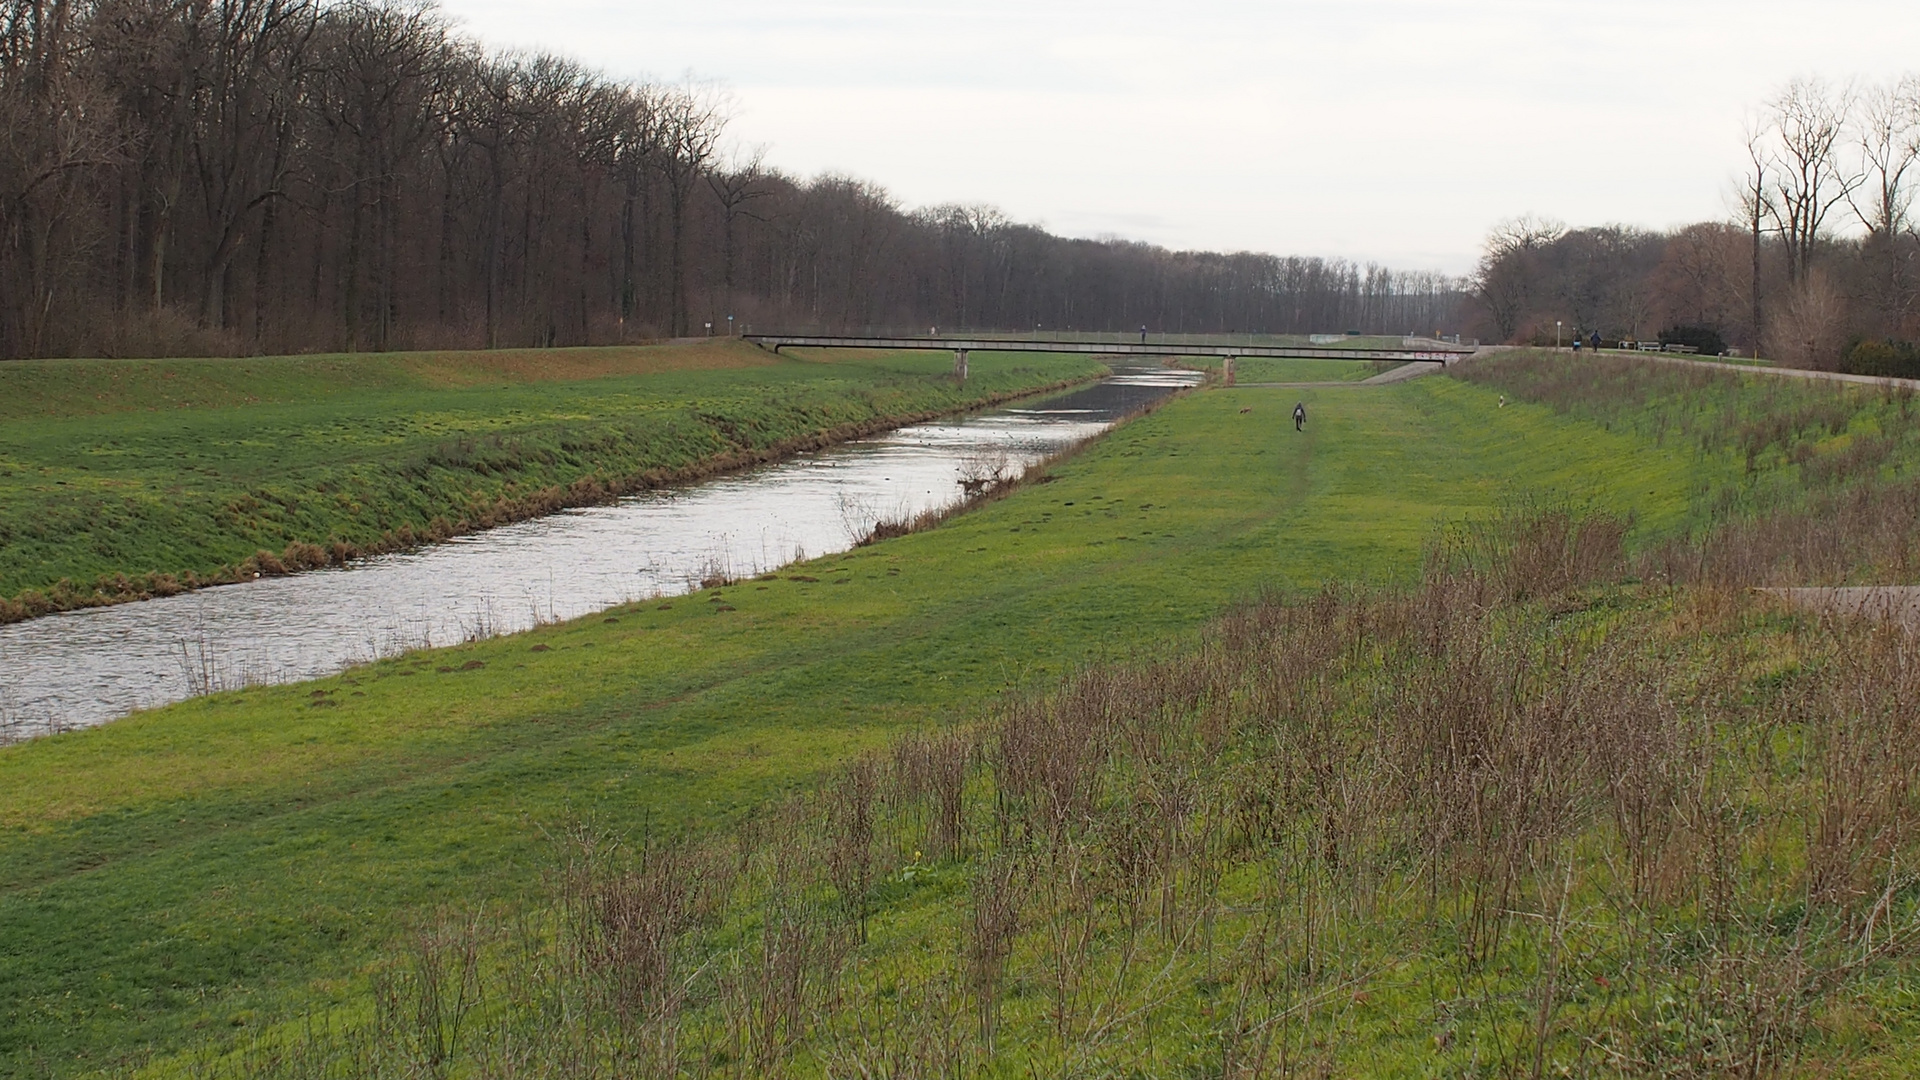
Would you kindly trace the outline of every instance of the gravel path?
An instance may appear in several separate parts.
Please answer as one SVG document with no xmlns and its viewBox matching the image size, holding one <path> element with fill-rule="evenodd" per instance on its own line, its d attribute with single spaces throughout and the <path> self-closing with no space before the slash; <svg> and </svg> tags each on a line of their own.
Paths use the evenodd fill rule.
<svg viewBox="0 0 1920 1080">
<path fill-rule="evenodd" d="M 1633 357 L 1672 364 L 1706 368 L 1750 375 L 1763 375 L 1819 381 L 1832 381 L 1879 387 L 1903 387 L 1920 390 L 1920 380 L 1873 376 L 1783 367 L 1737 364 L 1718 361 L 1695 359 L 1681 355 L 1610 350 L 1603 354 L 1608 356 Z"/>
<path fill-rule="evenodd" d="M 1782 598 L 1795 605 L 1814 611 L 1897 623 L 1913 630 L 1920 630 L 1920 586 L 1887 586 L 1770 588 L 1759 591 Z"/>
</svg>

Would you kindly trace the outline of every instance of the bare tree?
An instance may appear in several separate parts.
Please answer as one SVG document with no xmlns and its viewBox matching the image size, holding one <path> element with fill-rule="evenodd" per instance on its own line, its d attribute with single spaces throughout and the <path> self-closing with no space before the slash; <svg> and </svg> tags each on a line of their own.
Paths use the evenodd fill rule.
<svg viewBox="0 0 1920 1080">
<path fill-rule="evenodd" d="M 1729 330 L 1739 326 L 1750 294 L 1747 279 L 1748 236 L 1744 228 L 1722 223 L 1701 223 L 1680 228 L 1666 241 L 1660 265 L 1649 279 L 1651 291 L 1660 298 L 1662 317 L 1671 323 Z M 1755 340 L 1750 329 L 1739 339 L 1749 345 Z"/>
<path fill-rule="evenodd" d="M 710 87 L 690 83 L 664 90 L 655 104 L 659 135 L 655 166 L 666 183 L 669 209 L 670 319 L 673 333 L 679 336 L 688 332 L 688 316 L 686 238 L 690 197 L 715 157 L 727 117 L 724 98 Z"/>
<path fill-rule="evenodd" d="M 119 135 L 102 119 L 109 113 L 74 73 L 77 48 L 82 45 L 70 6 L 57 0 L 9 0 L 0 6 L 0 356 L 40 353 L 61 291 L 76 284 L 71 279 L 86 246 L 82 179 L 86 173 L 111 167 L 121 159 Z"/>
<path fill-rule="evenodd" d="M 722 272 L 725 314 L 731 317 L 734 312 L 736 244 L 737 224 L 742 217 L 756 217 L 748 208 L 748 204 L 769 194 L 765 185 L 764 147 L 756 147 L 726 165 L 708 174 L 708 182 L 720 204 L 723 224 L 722 254 L 723 266 Z"/>
<path fill-rule="evenodd" d="M 1851 86 L 1835 88 L 1819 78 L 1791 80 L 1768 105 L 1774 139 L 1771 167 L 1772 203 L 1786 247 L 1788 280 L 1798 282 L 1811 265 L 1816 245 L 1824 235 L 1831 210 L 1848 200 L 1861 181 L 1860 172 L 1851 168 L 1844 152 L 1854 95 Z"/>
<path fill-rule="evenodd" d="M 124 354 L 425 345 L 560 345 L 686 332 L 696 303 L 724 304 L 728 313 L 833 328 L 963 322 L 982 326 L 1103 328 L 1149 324 L 1171 330 L 1435 329 L 1456 322 L 1464 282 L 1337 260 L 1169 250 L 1135 241 L 1061 238 L 977 204 L 908 213 L 878 184 L 839 175 L 800 180 L 769 169 L 758 155 L 723 157 L 726 96 L 710 87 L 613 80 L 560 57 L 498 53 L 457 35 L 429 0 L 0 0 L 0 356 L 114 352 Z"/>
<path fill-rule="evenodd" d="M 1748 160 L 1740 178 L 1737 196 L 1742 221 L 1747 231 L 1750 244 L 1749 315 L 1752 337 L 1748 344 L 1756 349 L 1764 336 L 1762 263 L 1765 237 L 1769 230 L 1777 228 L 1779 213 L 1773 198 L 1772 159 L 1769 146 L 1772 136 L 1771 122 L 1757 115 L 1748 118 L 1745 147 Z"/>
<path fill-rule="evenodd" d="M 352 208 L 344 270 L 343 312 L 349 348 L 362 345 L 362 324 L 370 319 L 368 343 L 377 351 L 389 348 L 396 317 L 401 186 L 439 133 L 445 104 L 439 99 L 448 89 L 447 28 L 434 8 L 416 0 L 356 0 L 329 10 L 316 62 L 319 91 L 312 96 L 316 112 L 350 152 L 343 188 Z"/>
<path fill-rule="evenodd" d="M 1473 282 L 1474 293 L 1488 314 L 1500 341 L 1512 340 L 1534 299 L 1537 268 L 1531 265 L 1537 253 L 1563 236 L 1566 227 L 1560 222 L 1527 214 L 1498 223 L 1489 233 Z"/>
<path fill-rule="evenodd" d="M 1867 232 L 1863 253 L 1869 265 L 1868 291 L 1877 321 L 1883 330 L 1898 326 L 1914 309 L 1913 246 L 1901 242 L 1911 230 L 1909 213 L 1913 199 L 1913 182 L 1920 177 L 1920 76 L 1909 75 L 1890 83 L 1872 86 L 1861 95 L 1857 112 L 1857 135 L 1863 180 L 1850 203 Z"/>
</svg>

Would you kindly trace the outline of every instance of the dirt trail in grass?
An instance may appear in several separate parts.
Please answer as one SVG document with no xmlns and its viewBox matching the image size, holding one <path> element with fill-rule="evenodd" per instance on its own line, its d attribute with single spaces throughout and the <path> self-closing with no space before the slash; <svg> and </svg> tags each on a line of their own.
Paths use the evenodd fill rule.
<svg viewBox="0 0 1920 1080">
<path fill-rule="evenodd" d="M 1816 612 L 1899 624 L 1910 630 L 1920 631 L 1920 586 L 1904 585 L 1880 585 L 1876 586 L 1767 588 L 1758 591 L 1780 598 L 1795 606 Z"/>
</svg>

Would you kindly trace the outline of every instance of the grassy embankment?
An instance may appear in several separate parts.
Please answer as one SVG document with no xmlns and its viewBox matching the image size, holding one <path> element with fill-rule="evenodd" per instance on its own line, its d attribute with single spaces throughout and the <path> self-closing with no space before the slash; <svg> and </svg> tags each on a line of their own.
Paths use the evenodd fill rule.
<svg viewBox="0 0 1920 1080">
<path fill-rule="evenodd" d="M 158 361 L 32 361 L 0 364 L 0 620 L 345 560 L 697 476 L 1095 374 L 1104 369 L 1088 360 L 980 353 L 964 387 L 949 379 L 947 353 L 852 353 L 780 359 L 742 342 L 685 346 Z"/>
<path fill-rule="evenodd" d="M 965 720 L 1008 690 L 1043 689 L 1086 662 L 1187 642 L 1222 607 L 1263 587 L 1312 588 L 1326 581 L 1410 582 L 1435 522 L 1486 510 L 1515 488 L 1565 491 L 1634 513 L 1646 531 L 1675 528 L 1721 465 L 1535 407 L 1497 408 L 1494 392 L 1440 378 L 1379 390 L 1308 390 L 1312 429 L 1298 436 L 1284 417 L 1297 392 L 1202 393 L 1136 422 L 1056 469 L 1056 477 L 932 530 L 816 562 L 781 577 L 454 650 L 386 662 L 316 683 L 219 695 L 0 752 L 0 1069 L 72 1071 L 142 1053 L 243 1040 L 262 1022 L 326 1001 L 365 1001 L 365 965 L 438 904 L 487 905 L 497 912 L 537 900 L 555 847 L 545 832 L 584 817 L 628 835 L 700 830 L 787 791 L 807 789 L 830 769 L 900 733 Z"/>
<path fill-rule="evenodd" d="M 1583 362 L 1541 351 L 1507 354 L 1462 368 L 1460 377 L 1548 406 L 1559 413 L 1681 453 L 1731 462 L 1737 479 L 1719 485 L 1699 507 L 1693 536 L 1663 552 L 1647 569 L 1667 580 L 1738 585 L 1896 584 L 1920 581 L 1920 425 L 1915 425 L 1915 394 L 1905 390 L 1732 373 L 1625 356 Z"/>
<path fill-rule="evenodd" d="M 172 1061 L 163 1073 L 300 1077 L 458 1071 L 563 1075 L 1911 1076 L 1918 1066 L 1920 762 L 1912 704 L 1920 695 L 1920 642 L 1910 635 L 1789 615 L 1731 586 L 1820 566 L 1878 579 L 1890 569 L 1884 538 L 1870 532 L 1814 529 L 1770 548 L 1771 521 L 1824 513 L 1831 499 L 1902 514 L 1920 458 L 1909 445 L 1869 463 L 1854 450 L 1905 412 L 1903 397 L 1520 357 L 1469 373 L 1489 390 L 1414 383 L 1482 432 L 1547 434 L 1598 449 L 1601 429 L 1578 420 L 1537 427 L 1551 410 L 1656 434 L 1666 453 L 1629 438 L 1615 464 L 1652 487 L 1596 488 L 1585 516 L 1525 505 L 1451 537 L 1414 587 L 1263 599 L 1213 624 L 1202 641 L 1144 661 L 1099 663 L 1067 686 L 1002 705 L 981 723 L 903 740 L 836 773 L 820 790 L 731 829 L 633 837 L 624 851 L 589 829 L 533 919 L 465 912 L 433 923 L 375 968 L 373 997 L 322 1026 L 285 1025 L 224 1062 Z M 1637 504 L 1644 524 L 1689 518 L 1706 542 L 1690 565 L 1669 542 L 1632 554 L 1618 511 Z M 1255 392 L 1207 395 L 1155 417 L 1219 438 L 1224 405 L 1279 403 Z M 997 507 L 1032 526 L 1059 484 Z M 1059 481 L 1118 480 L 1096 452 Z M 1714 485 L 1694 516 L 1669 497 L 1691 481 Z M 912 540 L 934 547 L 992 512 Z M 1359 396 L 1331 392 L 1316 402 L 1323 418 Z M 1523 400 L 1495 414 L 1484 396 L 1496 388 Z M 1471 441 L 1446 449 L 1485 462 Z"/>
</svg>

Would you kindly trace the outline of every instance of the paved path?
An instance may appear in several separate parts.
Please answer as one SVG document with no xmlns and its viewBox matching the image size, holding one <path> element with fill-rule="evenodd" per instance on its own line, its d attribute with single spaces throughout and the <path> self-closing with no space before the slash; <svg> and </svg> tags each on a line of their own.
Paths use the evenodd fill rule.
<svg viewBox="0 0 1920 1080">
<path fill-rule="evenodd" d="M 1772 588 L 1757 590 L 1781 598 L 1796 606 L 1819 612 L 1897 623 L 1911 630 L 1920 630 L 1920 586 L 1884 586 Z"/>
<path fill-rule="evenodd" d="M 1612 350 L 1603 354 L 1612 357 L 1627 357 L 1651 360 L 1672 364 L 1744 374 L 1763 375 L 1819 381 L 1832 381 L 1879 387 L 1903 387 L 1920 391 L 1920 380 L 1895 378 L 1782 367 L 1736 364 L 1717 361 L 1699 360 L 1680 355 L 1631 352 Z"/>
</svg>

